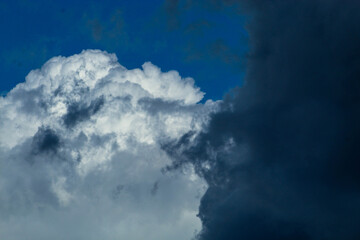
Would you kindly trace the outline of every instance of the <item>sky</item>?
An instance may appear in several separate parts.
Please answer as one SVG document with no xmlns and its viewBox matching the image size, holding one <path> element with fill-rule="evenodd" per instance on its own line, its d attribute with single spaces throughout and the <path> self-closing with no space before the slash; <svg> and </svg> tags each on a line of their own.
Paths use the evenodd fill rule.
<svg viewBox="0 0 360 240">
<path fill-rule="evenodd" d="M 77 239 L 221 240 L 225 239 L 268 240 L 354 240 L 360 238 L 360 177 L 360 127 L 360 2 L 351 0 L 309 0 L 293 1 L 271 0 L 199 0 L 113 1 L 19 1 L 0 1 L 0 25 L 2 30 L 0 63 L 0 239 L 14 240 Z"/>
<path fill-rule="evenodd" d="M 112 53 L 116 53 L 121 63 L 128 68 L 136 68 L 146 61 L 150 61 L 167 71 L 175 69 L 186 77 L 193 77 L 207 94 L 205 99 L 221 99 L 226 92 L 236 85 L 241 85 L 244 73 L 242 56 L 246 54 L 247 44 L 247 32 L 242 28 L 234 28 L 234 20 L 240 23 L 245 21 L 245 16 L 234 13 L 230 15 L 208 8 L 198 7 L 192 8 L 189 3 L 182 2 L 157 0 L 151 1 L 114 1 L 110 0 L 100 1 L 85 1 L 81 0 L 69 1 L 18 0 L 14 1 L 0 1 L 1 16 L 0 25 L 3 33 L 0 42 L 2 49 L 0 57 L 1 62 L 0 73 L 6 81 L 1 81 L 0 89 L 3 95 L 18 83 L 23 82 L 26 75 L 32 70 L 40 67 L 49 59 L 54 56 L 69 56 L 80 52 L 85 49 L 99 49 Z M 216 83 L 218 78 L 223 78 L 223 83 L 219 87 Z M 186 10 L 186 14 L 181 13 Z"/>
</svg>

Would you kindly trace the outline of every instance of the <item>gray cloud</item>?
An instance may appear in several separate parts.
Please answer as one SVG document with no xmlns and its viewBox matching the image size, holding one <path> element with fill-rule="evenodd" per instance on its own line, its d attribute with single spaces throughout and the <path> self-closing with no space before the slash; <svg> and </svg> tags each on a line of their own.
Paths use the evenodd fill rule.
<svg viewBox="0 0 360 240">
<path fill-rule="evenodd" d="M 40 127 L 36 134 L 34 135 L 33 140 L 33 150 L 34 154 L 38 154 L 44 152 L 52 152 L 56 153 L 58 149 L 60 146 L 60 141 L 59 137 L 54 131 L 49 128 Z"/>
<path fill-rule="evenodd" d="M 87 120 L 93 115 L 97 113 L 100 109 L 104 103 L 104 99 L 103 97 L 99 97 L 99 98 L 94 100 L 87 106 L 81 106 L 81 104 L 77 103 L 73 103 L 69 104 L 67 108 L 67 112 L 63 117 L 64 123 L 67 127 L 71 127 L 75 125 L 79 122 Z"/>
</svg>

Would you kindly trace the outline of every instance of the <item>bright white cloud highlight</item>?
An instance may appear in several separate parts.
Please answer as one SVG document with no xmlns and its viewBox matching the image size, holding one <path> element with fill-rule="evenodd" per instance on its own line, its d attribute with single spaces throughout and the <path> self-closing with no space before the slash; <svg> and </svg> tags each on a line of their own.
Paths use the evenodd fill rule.
<svg viewBox="0 0 360 240">
<path fill-rule="evenodd" d="M 30 72 L 25 82 L 18 85 L 6 96 L 0 99 L 0 239 L 56 239 L 190 239 L 202 225 L 196 216 L 199 200 L 205 188 L 204 183 L 192 173 L 191 168 L 186 174 L 172 173 L 162 173 L 161 169 L 171 162 L 161 147 L 162 143 L 179 138 L 189 131 L 199 132 L 207 122 L 209 113 L 216 110 L 218 104 L 209 100 L 204 104 L 199 103 L 204 94 L 195 85 L 192 78 L 181 78 L 177 71 L 163 72 L 148 61 L 141 68 L 129 70 L 118 63 L 115 55 L 96 50 L 87 50 L 78 55 L 52 58 L 40 69 Z"/>
</svg>

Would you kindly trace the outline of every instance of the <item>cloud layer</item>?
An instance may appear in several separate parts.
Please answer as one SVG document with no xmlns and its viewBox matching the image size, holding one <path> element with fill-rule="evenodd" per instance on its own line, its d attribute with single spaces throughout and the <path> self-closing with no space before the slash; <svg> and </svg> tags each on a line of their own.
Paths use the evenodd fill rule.
<svg viewBox="0 0 360 240">
<path fill-rule="evenodd" d="M 30 72 L 25 82 L 18 85 L 4 97 L 0 98 L 0 164 L 0 237 L 6 239 L 70 239 L 190 239 L 201 227 L 200 220 L 196 217 L 199 200 L 206 186 L 204 182 L 196 176 L 191 168 L 179 174 L 160 171 L 171 161 L 161 147 L 163 143 L 176 139 L 188 132 L 199 132 L 208 121 L 210 112 L 216 111 L 217 103 L 210 101 L 200 104 L 204 94 L 195 85 L 192 78 L 181 78 L 176 71 L 164 72 L 149 62 L 144 64 L 141 69 L 129 70 L 119 64 L 115 55 L 95 50 L 87 50 L 78 55 L 52 58 L 40 69 Z"/>
<path fill-rule="evenodd" d="M 255 1 L 237 0 L 231 1 L 209 1 L 218 11 L 227 6 L 239 9 L 250 16 L 247 28 L 249 32 L 250 48 L 246 71 L 245 86 L 233 90 L 225 99 L 219 112 L 213 115 L 208 129 L 193 141 L 188 141 L 186 135 L 179 141 L 163 146 L 175 158 L 173 167 L 177 168 L 185 163 L 191 163 L 209 186 L 201 202 L 199 215 L 204 226 L 199 238 L 203 240 L 236 239 L 256 240 L 261 239 L 360 239 L 359 223 L 360 219 L 360 177 L 360 153 L 359 149 L 360 137 L 360 83 L 360 45 L 360 5 L 359 1 L 321 0 L 289 1 Z"/>
</svg>

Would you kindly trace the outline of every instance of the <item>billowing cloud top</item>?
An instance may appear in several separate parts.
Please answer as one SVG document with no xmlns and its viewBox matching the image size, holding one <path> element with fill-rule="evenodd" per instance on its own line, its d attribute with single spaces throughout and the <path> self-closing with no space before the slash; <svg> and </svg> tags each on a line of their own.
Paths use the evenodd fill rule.
<svg viewBox="0 0 360 240">
<path fill-rule="evenodd" d="M 30 239 L 111 239 L 115 237 L 123 239 L 188 239 L 201 227 L 196 215 L 199 199 L 205 187 L 204 183 L 189 170 L 185 174 L 161 173 L 161 169 L 171 162 L 161 147 L 162 143 L 180 137 L 188 132 L 198 132 L 208 120 L 209 112 L 216 111 L 217 103 L 210 101 L 200 104 L 204 94 L 195 85 L 192 78 L 181 78 L 177 71 L 163 72 L 148 61 L 139 69 L 129 70 L 119 64 L 115 55 L 96 50 L 87 50 L 78 55 L 52 58 L 40 69 L 32 71 L 26 78 L 26 82 L 20 84 L 0 100 L 0 164 L 0 237 L 6 239 L 21 239 L 25 236 Z"/>
</svg>

